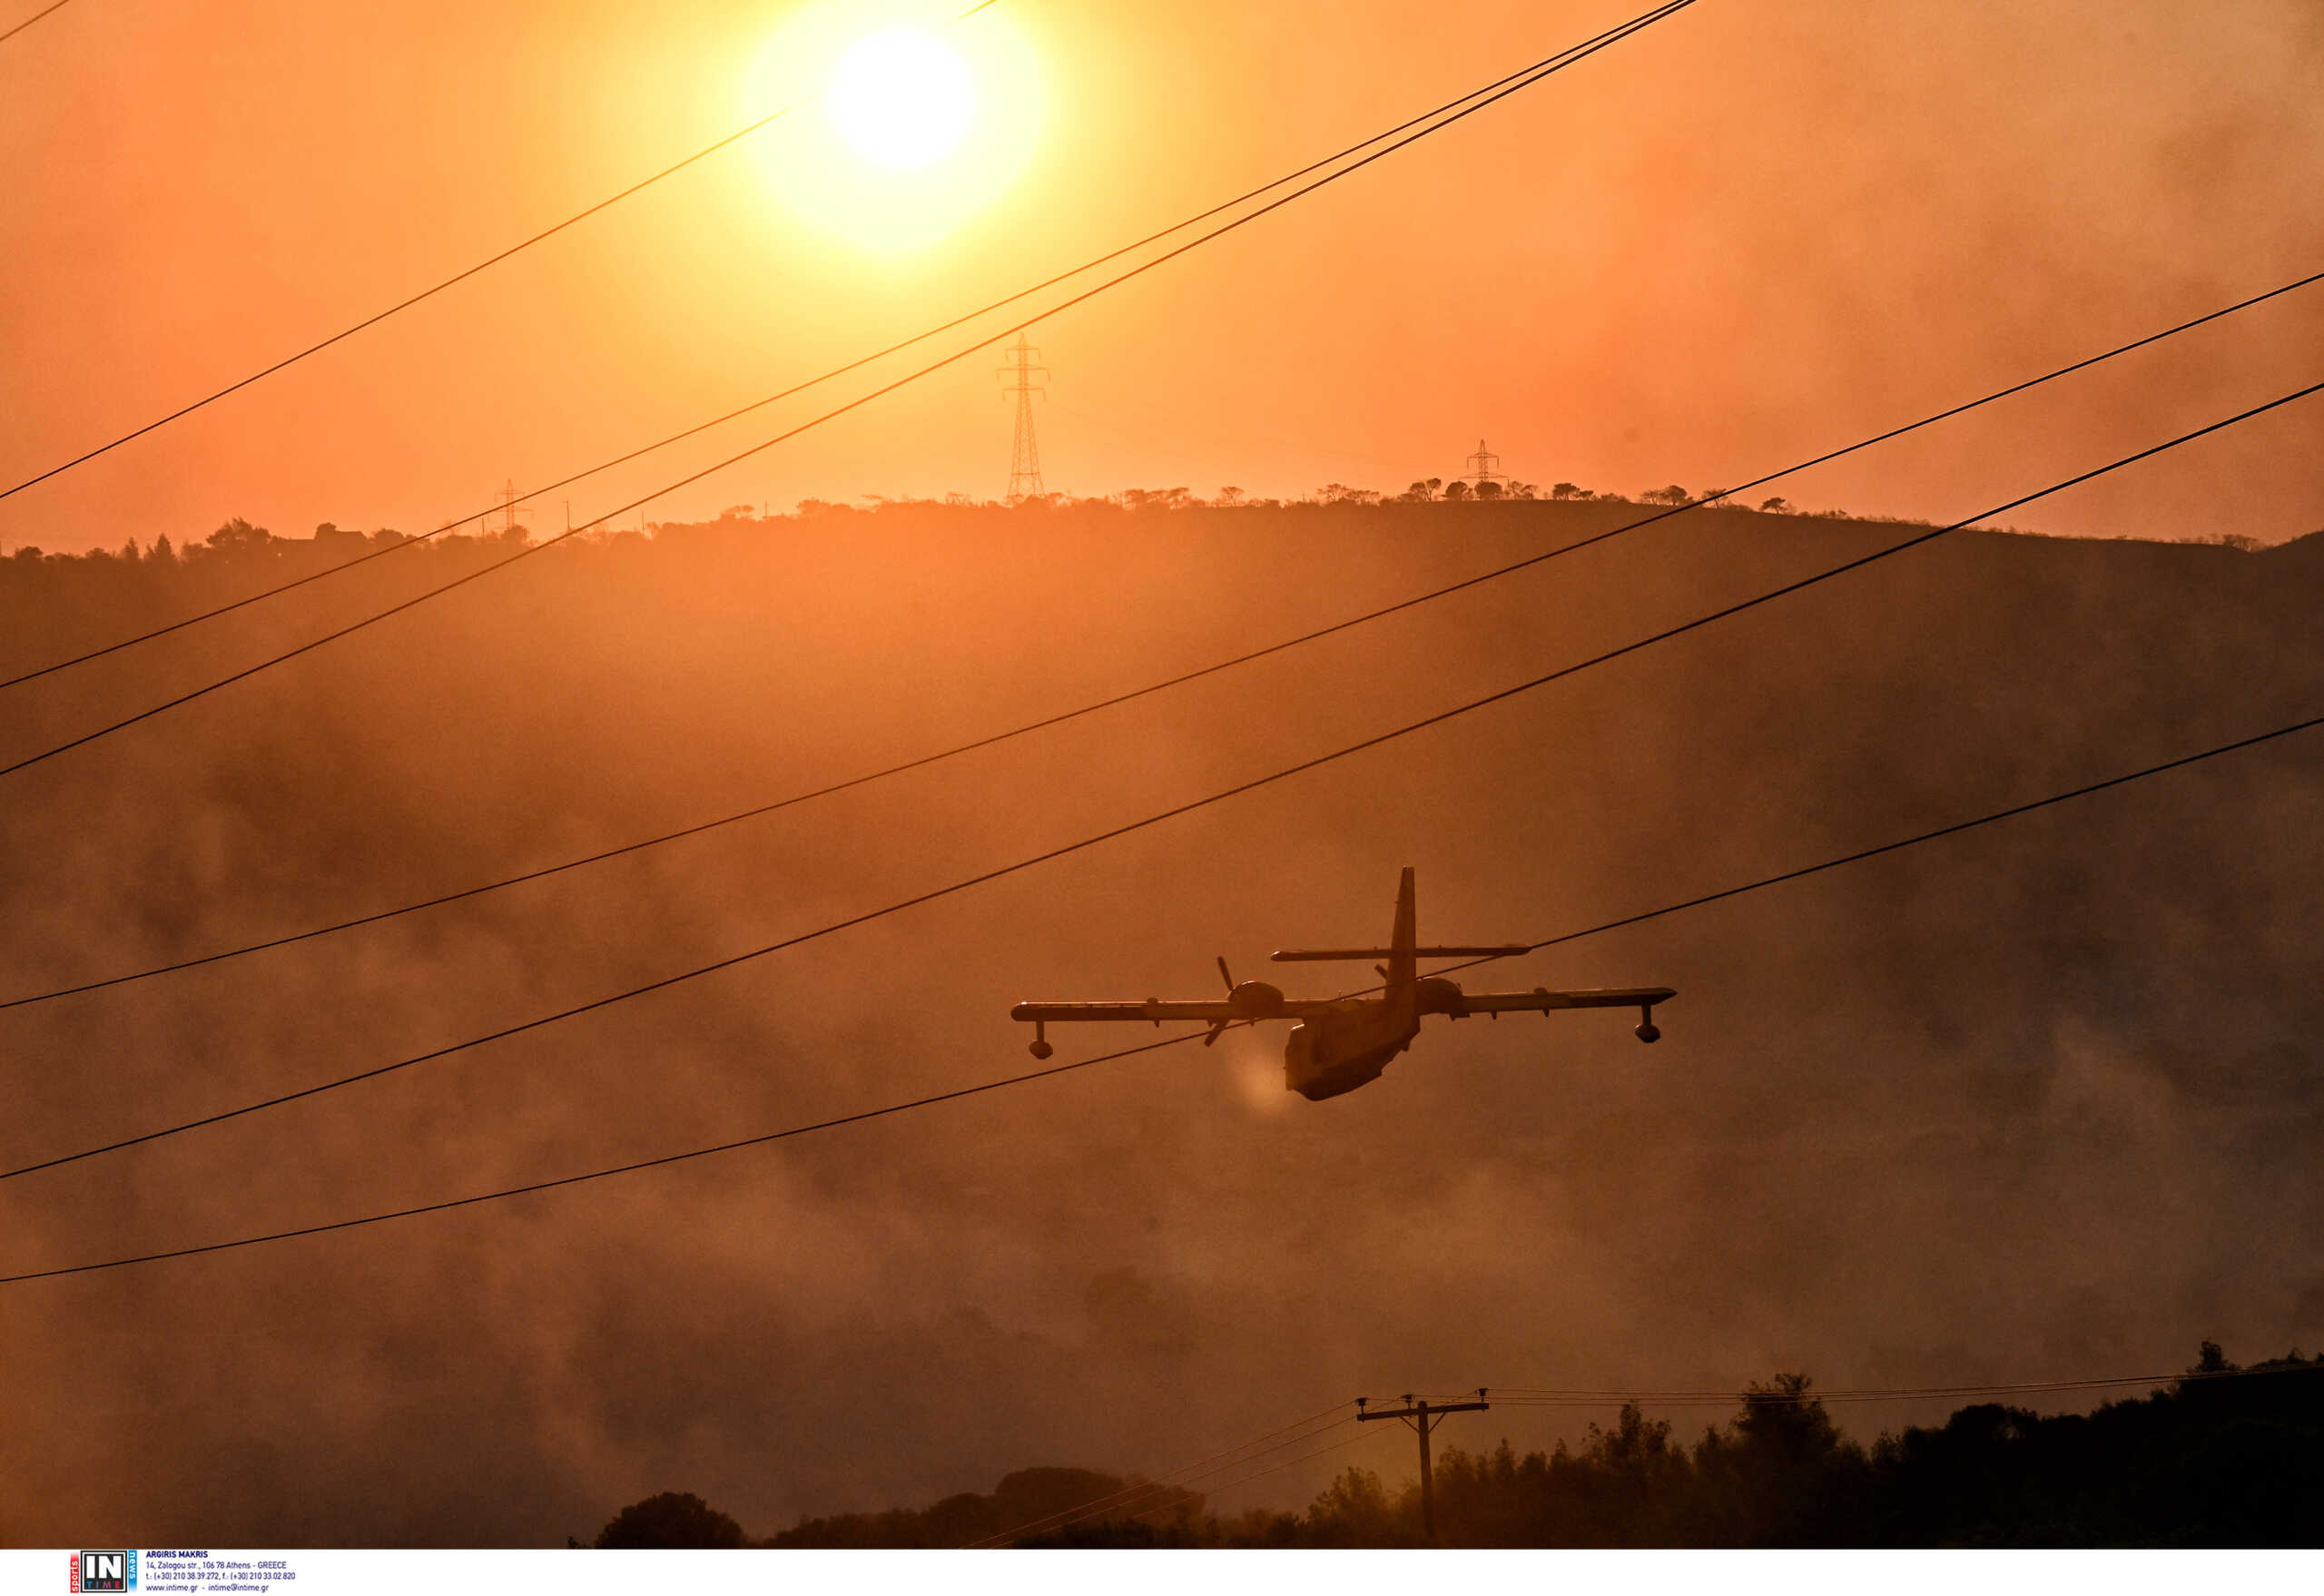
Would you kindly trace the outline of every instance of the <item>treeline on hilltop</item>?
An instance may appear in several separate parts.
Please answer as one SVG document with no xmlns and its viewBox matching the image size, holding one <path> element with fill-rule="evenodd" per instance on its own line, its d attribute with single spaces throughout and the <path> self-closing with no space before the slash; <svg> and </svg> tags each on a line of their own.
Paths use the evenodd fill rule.
<svg viewBox="0 0 2324 1596">
<path fill-rule="evenodd" d="M 521 523 L 489 531 L 409 534 L 387 527 L 368 532 L 323 522 L 308 537 L 281 537 L 238 516 L 199 540 L 176 545 L 168 536 L 74 554 L 54 554 L 29 541 L 0 556 L 0 612 L 11 615 L 25 649 L 74 647 L 99 633 L 169 624 L 191 610 L 212 608 L 359 562 L 385 576 L 372 558 L 412 544 L 391 562 L 398 582 L 438 582 L 468 575 L 547 540 Z M 1855 517 L 1835 508 L 1807 514 L 1779 496 L 1751 505 L 1727 502 L 1720 488 L 1696 492 L 1675 483 L 1631 496 L 1559 482 L 1543 490 L 1530 482 L 1428 478 L 1393 494 L 1330 483 L 1297 498 L 1259 498 L 1229 485 L 1206 500 L 1186 487 L 1131 488 L 1095 498 L 1054 493 L 1005 504 L 954 493 L 934 500 L 868 495 L 861 506 L 806 498 L 791 515 L 763 516 L 760 506 L 731 505 L 714 521 L 584 530 L 575 540 L 582 546 L 635 546 L 665 537 L 699 538 L 893 512 L 942 511 L 979 520 L 1049 514 L 1143 514 L 1195 510 L 1305 510 L 1541 501 L 1572 507 L 1635 505 L 1669 509 L 1700 501 L 1703 508 L 1829 521 L 1899 522 L 1892 516 Z M 2210 539 L 2247 551 L 2260 547 L 2256 539 L 2230 535 Z"/>
<path fill-rule="evenodd" d="M 519 522 L 493 530 L 410 535 L 389 527 L 367 532 L 324 522 L 308 537 L 283 537 L 238 516 L 199 540 L 177 544 L 167 537 L 78 554 L 54 554 L 30 541 L 0 556 L 0 613 L 10 620 L 1 668 L 36 668 L 56 656 L 246 600 L 278 587 L 359 565 L 363 595 L 337 581 L 307 590 L 320 603 L 393 603 L 481 571 L 549 540 Z M 871 495 L 862 506 L 804 498 L 791 516 L 763 516 L 755 505 L 729 506 L 713 521 L 583 530 L 566 548 L 638 552 L 669 542 L 701 545 L 882 517 L 958 516 L 967 526 L 1035 525 L 1052 516 L 1099 517 L 1199 510 L 1342 509 L 1537 497 L 1528 484 L 1510 492 L 1431 478 L 1395 496 L 1331 484 L 1299 500 L 1256 498 L 1231 486 L 1206 501 L 1185 488 L 1130 489 L 1098 498 L 1054 494 L 1009 504 L 950 494 L 940 501 Z M 1689 495 L 1676 485 L 1632 499 L 1560 483 L 1546 498 L 1573 505 L 1681 504 Z M 1774 499 L 1763 508 L 1787 513 L 1790 507 Z"/>
<path fill-rule="evenodd" d="M 31 541 L 0 554 L 0 613 L 10 616 L 13 646 L 0 665 L 22 669 L 49 663 L 45 658 L 247 599 L 358 564 L 387 603 L 474 574 L 549 540 L 519 522 L 496 529 L 411 535 L 388 527 L 367 532 L 324 521 L 308 537 L 283 537 L 238 516 L 195 542 L 174 543 L 168 536 L 74 554 L 51 553 Z M 889 514 L 941 513 L 980 525 L 1061 515 L 1081 517 L 1207 510 L 1408 509 L 1452 503 L 1539 501 L 1569 507 L 1682 507 L 1699 497 L 1676 483 L 1631 497 L 1560 482 L 1544 492 L 1530 483 L 1431 478 L 1393 494 L 1331 483 L 1298 498 L 1256 498 L 1229 485 L 1206 500 L 1185 487 L 1127 489 L 1098 498 L 1055 493 L 1006 504 L 953 493 L 933 500 L 867 495 L 862 506 L 805 498 L 791 515 L 766 516 L 753 505 L 728 506 L 714 521 L 582 530 L 569 547 L 644 548 L 665 539 L 698 542 Z M 1758 515 L 1795 516 L 1802 513 L 1779 497 L 1758 504 Z M 1743 510 L 1752 507 L 1724 504 L 1714 490 L 1702 495 L 1705 508 Z M 1856 519 L 1837 509 L 1804 517 L 1817 522 Z M 2257 547 L 2250 539 L 2226 538 L 2240 547 Z"/>
<path fill-rule="evenodd" d="M 1837 1425 L 1805 1375 L 1781 1374 L 1742 1394 L 1735 1418 L 1689 1445 L 1632 1404 L 1608 1427 L 1590 1425 L 1581 1445 L 1517 1455 L 1505 1442 L 1489 1453 L 1447 1448 L 1434 1466 L 1435 1545 L 1484 1548 L 1567 1548 L 2312 1546 L 2324 1542 L 2324 1359 L 2290 1355 L 2239 1369 L 2208 1341 L 2188 1375 L 2146 1396 L 2053 1417 L 1993 1402 L 1961 1408 L 1942 1427 L 1910 1427 L 1863 1446 Z M 697 1497 L 668 1493 L 624 1509 L 596 1539 L 597 1547 L 942 1548 L 1004 1539 L 1029 1548 L 1374 1548 L 1424 1545 L 1418 1483 L 1390 1489 L 1373 1470 L 1350 1467 L 1303 1512 L 1208 1512 L 1198 1493 L 1078 1469 L 1043 1468 L 1009 1474 L 991 1494 L 961 1493 L 927 1508 L 811 1519 L 760 1542 Z"/>
<path fill-rule="evenodd" d="M 995 513 L 1111 507 L 1128 511 L 1230 508 L 1254 509 L 1511 499 L 1585 503 L 1677 505 L 1695 497 L 1675 483 L 1632 498 L 1560 482 L 1545 492 L 1530 483 L 1431 478 L 1415 481 L 1398 494 L 1327 483 L 1308 496 L 1287 499 L 1252 496 L 1230 485 L 1207 500 L 1187 487 L 1125 489 L 1101 498 L 1050 493 L 1010 502 L 982 500 L 954 492 L 934 499 L 866 494 L 862 506 L 811 498 L 801 500 L 791 516 L 767 515 L 759 505 L 730 505 L 714 523 L 653 523 L 654 532 L 767 520 L 794 520 L 927 507 Z M 535 536 L 521 521 L 500 529 L 411 535 L 387 527 L 366 532 L 324 521 L 308 537 L 283 537 L 237 516 L 201 539 L 179 545 L 164 535 L 142 547 L 133 537 L 117 548 L 95 547 L 79 555 L 51 554 L 31 541 L 6 552 L 19 566 L 0 568 L 0 577 L 25 578 L 26 568 L 45 562 L 81 561 L 95 568 L 131 567 L 148 563 L 157 569 L 220 574 L 235 567 L 275 566 L 294 576 L 406 542 L 432 541 L 444 546 L 526 544 Z M 635 528 L 590 528 L 584 536 L 596 541 L 644 536 L 646 526 Z M 1797 513 L 1788 500 L 1767 498 L 1758 507 L 1763 513 Z M 1827 518 L 1840 518 L 1844 511 L 1818 512 Z"/>
<path fill-rule="evenodd" d="M 810 498 L 800 501 L 792 516 L 769 516 L 753 505 L 729 506 L 714 522 L 652 524 L 655 533 L 771 520 L 796 520 L 933 507 L 987 513 L 1111 507 L 1132 512 L 1203 508 L 1262 509 L 1512 500 L 1669 506 L 1723 500 L 1723 489 L 1695 493 L 1677 483 L 1630 496 L 1560 482 L 1544 490 L 1531 482 L 1427 478 L 1393 493 L 1328 483 L 1306 496 L 1291 498 L 1256 497 L 1230 485 L 1206 499 L 1186 487 L 1126 489 L 1098 498 L 1051 493 L 1010 502 L 982 500 L 953 492 L 936 500 L 867 494 L 862 506 Z M 237 516 L 201 539 L 179 545 L 164 535 L 142 547 L 133 537 L 116 548 L 96 547 L 79 555 L 52 554 L 30 541 L 6 552 L 15 566 L 0 566 L 0 581 L 22 583 L 39 566 L 72 561 L 94 571 L 123 572 L 147 566 L 154 576 L 226 576 L 240 571 L 268 570 L 278 579 L 311 574 L 399 544 L 427 541 L 444 548 L 501 551 L 536 540 L 530 528 L 519 522 L 501 529 L 413 536 L 388 527 L 368 532 L 321 522 L 310 537 L 283 537 Z M 1789 500 L 1777 497 L 1717 507 L 1782 515 L 1802 514 Z M 647 529 L 643 522 L 637 529 L 590 528 L 584 536 L 597 542 L 642 537 Z M 1817 518 L 1850 518 L 1844 510 L 1816 511 Z"/>
</svg>

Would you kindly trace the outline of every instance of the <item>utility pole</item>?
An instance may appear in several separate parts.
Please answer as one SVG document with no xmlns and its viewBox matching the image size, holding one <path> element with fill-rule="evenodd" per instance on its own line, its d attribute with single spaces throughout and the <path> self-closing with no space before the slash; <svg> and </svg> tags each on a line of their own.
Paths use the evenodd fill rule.
<svg viewBox="0 0 2324 1596">
<path fill-rule="evenodd" d="M 1040 351 L 1029 346 L 1025 334 L 1020 331 L 1017 343 L 1006 351 L 1011 363 L 998 369 L 1000 375 L 1012 380 L 1002 393 L 1015 396 L 1018 400 L 1008 501 L 1013 503 L 1045 493 L 1038 451 L 1031 397 L 1036 392 L 1045 392 L 1045 388 L 1029 382 L 1031 374 L 1048 374 L 1048 368 L 1035 363 Z"/>
<path fill-rule="evenodd" d="M 1433 1544 L 1434 1538 L 1433 1481 L 1430 1438 L 1433 1428 L 1448 1414 L 1487 1410 L 1486 1389 L 1480 1387 L 1477 1401 L 1433 1406 L 1425 1399 L 1416 1403 L 1409 1393 L 1402 1398 L 1406 1406 L 1397 1411 L 1365 1412 L 1367 1399 L 1358 1398 L 1358 1423 L 1392 1419 L 1404 1420 L 1416 1431 L 1418 1437 L 1424 1539 Z"/>
</svg>

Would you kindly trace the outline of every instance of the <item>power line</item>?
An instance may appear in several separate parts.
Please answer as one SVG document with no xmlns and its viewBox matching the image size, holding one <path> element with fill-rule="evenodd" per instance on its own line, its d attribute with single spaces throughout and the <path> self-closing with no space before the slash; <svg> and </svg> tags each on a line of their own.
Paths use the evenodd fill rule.
<svg viewBox="0 0 2324 1596">
<path fill-rule="evenodd" d="M 175 1249 L 97 1264 L 65 1266 L 0 1277 L 0 1286 L 213 1253 L 421 1216 L 589 1182 L 868 1121 L 1161 1049 L 1190 1041 L 1207 1032 L 1195 1031 L 1091 1058 L 893 1105 L 613 1167 L 364 1217 L 303 1227 L 257 1236 Z"/>
<path fill-rule="evenodd" d="M 1207 1032 L 1195 1029 L 1158 1041 L 852 1115 L 602 1169 L 422 1206 L 233 1240 L 0 1277 L 3 1285 L 208 1254 L 390 1221 L 594 1181 L 716 1155 L 992 1091 L 1194 1041 Z M 1531 944 L 1534 951 L 1580 940 L 1807 877 L 1886 853 L 1947 837 L 2324 726 L 2322 714 L 2033 801 L 1805 867 L 1797 868 Z"/>
<path fill-rule="evenodd" d="M 1352 1404 L 1346 1399 L 1328 1408 L 1255 1438 L 1164 1472 L 1151 1480 L 1137 1482 L 1119 1490 L 964 1544 L 961 1550 L 971 1550 L 1015 1541 L 1028 1534 L 1072 1526 L 1091 1517 L 1115 1513 L 1148 1493 L 1185 1489 L 1185 1483 L 1314 1439 L 1348 1423 L 1351 1415 L 1344 1415 L 1325 1424 L 1321 1422 Z"/>
<path fill-rule="evenodd" d="M 1223 1493 L 1256 1479 L 1285 1470 L 1329 1453 L 1362 1444 L 1378 1435 L 1379 1432 L 1360 1432 L 1354 1435 L 1278 1463 L 1214 1484 L 1212 1493 Z M 1132 1517 L 1141 1517 L 1161 1509 L 1148 1508 Z"/>
<path fill-rule="evenodd" d="M 1236 230 L 1445 128 L 1697 2 L 1672 0 L 1598 44 L 1564 52 L 1538 72 L 1405 137 L 1171 250 L 838 407 L 596 517 L 385 609 L 132 715 L 1 767 L 0 776 L 8 775 L 184 704 L 306 654 L 533 556 L 875 400 Z"/>
<path fill-rule="evenodd" d="M 0 33 L 0 43 L 4 43 L 68 4 L 71 0 L 54 0 L 54 2 L 25 20 Z"/>
<path fill-rule="evenodd" d="M 448 893 L 212 953 L 0 1001 L 0 1010 L 34 1004 L 193 969 L 351 930 L 539 880 L 768 814 L 1045 730 L 1300 646 L 1511 575 L 1715 502 L 1699 498 L 1565 545 L 1205 666 L 918 758 L 657 835 Z M 1721 495 L 1731 497 L 1909 434 L 2322 281 L 2319 272 L 1920 419 L 1754 478 Z"/>
<path fill-rule="evenodd" d="M 1494 1405 L 1548 1407 L 1599 1407 L 1620 1404 L 1644 1406 L 1758 1405 L 1803 1405 L 1817 1403 L 1881 1403 L 2073 1393 L 2324 1371 L 2324 1363 L 2287 1365 L 2022 1382 L 1840 1389 L 1789 1394 L 1780 1391 L 1568 1389 L 1492 1387 Z"/>
<path fill-rule="evenodd" d="M 2 1180 L 121 1150 L 300 1100 L 515 1036 L 675 986 L 979 886 L 1267 786 L 1432 727 L 1699 629 L 1883 560 L 1974 524 L 2278 409 L 2324 389 L 2319 382 L 2016 498 L 1950 526 L 1937 527 L 1554 671 L 1189 802 L 930 891 L 735 955 L 412 1057 L 167 1127 L 2 1171 Z"/>
<path fill-rule="evenodd" d="M 1352 1404 L 1344 1400 L 1317 1413 L 1252 1439 L 1167 1471 L 1151 1480 L 1137 1482 L 1114 1492 L 964 1544 L 960 1550 L 972 1550 L 1015 1542 L 1024 1536 L 1068 1528 L 1091 1518 L 1117 1515 L 1145 1495 L 1186 1489 L 1186 1483 L 1230 1468 L 1240 1467 L 1262 1456 L 1311 1441 L 1353 1421 L 1353 1414 L 1345 1414 L 1317 1429 L 1316 1424 Z"/>
<path fill-rule="evenodd" d="M 1252 1481 L 1310 1461 L 1315 1458 L 1359 1445 L 1378 1436 L 1378 1432 L 1362 1432 L 1276 1463 L 1211 1483 L 1206 1494 L 1216 1494 L 1228 1491 Z M 1053 1533 L 1094 1518 L 1112 1516 L 1112 1509 L 1068 1519 L 1066 1523 L 1040 1532 Z M 1128 1512 L 1128 1517 L 1136 1521 L 1167 1510 L 1177 1504 L 1167 1502 Z M 1008 1539 L 1010 1542 L 1031 1531 L 1009 1531 Z M 975 1544 L 985 1548 L 1001 1538 L 994 1537 Z M 1352 1423 L 1354 1416 L 1339 1423 Z"/>
<path fill-rule="evenodd" d="M 1207 1033 L 1198 1028 L 1154 1042 L 851 1115 L 588 1172 L 431 1204 L 232 1240 L 0 1277 L 4 1285 L 202 1255 L 381 1223 L 617 1177 L 850 1125 L 1049 1078 L 1192 1042 Z M 2323 726 L 2323 714 L 2160 764 L 1817 864 L 1780 872 L 1738 886 L 1533 943 L 1536 950 L 1579 940 L 1816 874 L 1870 857 L 1929 842 Z"/>
<path fill-rule="evenodd" d="M 616 203 L 696 163 L 822 97 L 820 93 L 784 106 L 638 182 L 440 281 L 248 376 L 94 448 L 0 491 L 0 501 L 87 462 L 258 382 L 424 301 L 563 232 Z M 1000 1 L 983 0 L 946 25 L 952 27 Z"/>
<path fill-rule="evenodd" d="M 1756 881 L 1746 885 L 1709 893 L 1590 929 L 1529 945 L 1526 952 L 1538 951 L 1584 937 L 1635 925 L 1768 887 L 1798 880 L 2015 817 L 2324 726 L 2322 714 L 2014 806 Z M 1477 959 L 1443 967 L 1431 974 L 1442 974 L 1494 961 L 1491 959 Z"/>
<path fill-rule="evenodd" d="M 700 424 L 515 497 L 510 503 L 523 503 L 682 441 L 886 358 L 1119 259 L 1355 155 L 1364 150 L 1434 120 L 1479 97 L 1566 62 L 1627 35 L 1650 21 L 1656 20 L 1692 0 L 1675 0 L 1671 3 L 1512 74 L 1379 133 L 1130 242 L 1101 254 L 1037 283 L 917 334 Z M 15 685 L 158 638 L 305 586 L 448 532 L 490 513 L 488 509 L 449 522 L 406 541 L 377 549 L 359 557 L 161 626 L 9 678 L 0 679 L 0 689 Z M 614 512 L 589 526 L 598 525 L 635 506 Z M 745 129 L 724 142 L 743 136 L 755 129 Z M 954 20 L 958 22 L 976 14 L 973 10 Z M 262 371 L 239 387 L 267 374 Z M 169 417 L 153 426 L 165 425 Z M 999 0 L 985 0 L 986 5 L 997 4 Z M 18 488 L 32 486 L 28 480 Z M 69 463 L 58 470 L 71 468 Z"/>
</svg>

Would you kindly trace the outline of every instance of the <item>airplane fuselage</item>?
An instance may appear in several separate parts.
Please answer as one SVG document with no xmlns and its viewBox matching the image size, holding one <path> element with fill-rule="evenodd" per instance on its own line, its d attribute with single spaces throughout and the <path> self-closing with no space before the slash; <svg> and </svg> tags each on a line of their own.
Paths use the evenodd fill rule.
<svg viewBox="0 0 2324 1596">
<path fill-rule="evenodd" d="M 1409 1048 L 1420 1030 L 1419 1012 L 1409 988 L 1375 1000 L 1347 1000 L 1324 1013 L 1313 1015 L 1294 1028 L 1285 1044 L 1285 1087 L 1314 1101 L 1348 1092 L 1378 1078 L 1392 1060 Z"/>
</svg>

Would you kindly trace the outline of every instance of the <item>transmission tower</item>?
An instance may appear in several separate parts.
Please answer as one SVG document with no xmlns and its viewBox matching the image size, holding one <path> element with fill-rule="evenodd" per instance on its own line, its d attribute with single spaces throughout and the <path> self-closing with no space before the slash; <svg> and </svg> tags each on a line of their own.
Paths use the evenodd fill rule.
<svg viewBox="0 0 2324 1596">
<path fill-rule="evenodd" d="M 1500 457 L 1489 451 L 1484 440 L 1481 438 L 1478 450 L 1467 458 L 1467 475 L 1480 489 L 1488 481 L 1508 482 L 1509 478 L 1498 470 Z"/>
<path fill-rule="evenodd" d="M 513 478 L 509 478 L 504 489 L 495 495 L 496 507 L 501 517 L 501 529 L 504 535 L 514 537 L 519 525 L 517 518 L 519 496 L 514 488 Z M 486 529 L 487 523 L 479 519 L 479 533 Z"/>
<path fill-rule="evenodd" d="M 1045 392 L 1045 388 L 1029 382 L 1032 374 L 1048 374 L 1048 369 L 1036 363 L 1040 351 L 1030 347 L 1022 331 L 1016 344 L 1007 350 L 1010 364 L 1000 369 L 1000 374 L 1011 380 L 1002 393 L 1017 397 L 1017 407 L 1008 501 L 1011 503 L 1045 495 L 1039 462 L 1031 399 L 1035 392 Z"/>
</svg>

